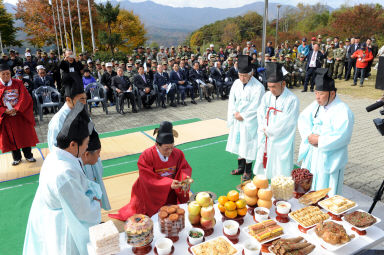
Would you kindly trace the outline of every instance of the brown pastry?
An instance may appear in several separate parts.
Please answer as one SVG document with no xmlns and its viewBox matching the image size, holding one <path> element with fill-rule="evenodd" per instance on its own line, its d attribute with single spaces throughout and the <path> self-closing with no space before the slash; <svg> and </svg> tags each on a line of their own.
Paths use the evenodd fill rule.
<svg viewBox="0 0 384 255">
<path fill-rule="evenodd" d="M 172 214 L 176 212 L 177 209 L 173 207 L 168 207 L 166 211 L 167 211 L 168 214 Z"/>
<path fill-rule="evenodd" d="M 168 213 L 165 211 L 160 211 L 159 214 L 158 213 L 160 219 L 164 219 L 168 217 Z"/>
<path fill-rule="evenodd" d="M 159 211 L 167 211 L 168 207 L 169 206 L 165 206 L 161 207 Z"/>
<path fill-rule="evenodd" d="M 177 221 L 179 219 L 179 215 L 175 213 L 173 215 L 172 213 L 169 217 L 169 220 L 173 221 Z"/>
<path fill-rule="evenodd" d="M 185 210 L 181 208 L 177 209 L 176 213 L 179 215 L 184 215 L 185 214 Z"/>
</svg>

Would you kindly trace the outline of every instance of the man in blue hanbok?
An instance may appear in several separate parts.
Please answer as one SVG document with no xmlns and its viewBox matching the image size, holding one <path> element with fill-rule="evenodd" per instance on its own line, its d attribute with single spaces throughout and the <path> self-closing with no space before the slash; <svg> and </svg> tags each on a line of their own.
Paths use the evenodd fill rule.
<svg viewBox="0 0 384 255">
<path fill-rule="evenodd" d="M 301 167 L 310 170 L 314 176 L 312 186 L 312 190 L 318 190 L 326 188 L 331 188 L 330 195 L 341 194 L 343 185 L 344 169 L 348 160 L 348 152 L 347 148 L 351 138 L 354 121 L 354 115 L 347 105 L 336 95 L 335 81 L 326 75 L 328 69 L 322 68 L 316 71 L 317 75 L 315 80 L 316 88 L 316 100 L 311 104 L 299 115 L 298 126 L 302 140 L 300 147 L 298 161 L 302 161 Z"/>
<path fill-rule="evenodd" d="M 239 78 L 233 84 L 230 92 L 228 106 L 227 125 L 230 129 L 226 149 L 226 151 L 230 152 L 238 156 L 238 168 L 232 171 L 231 174 L 236 175 L 243 175 L 242 177 L 243 181 L 251 179 L 252 175 L 252 162 L 256 159 L 257 145 L 257 138 L 258 120 L 257 109 L 264 94 L 265 90 L 263 85 L 253 77 L 251 58 L 247 55 L 240 55 L 238 58 L 238 68 Z"/>
<path fill-rule="evenodd" d="M 100 199 L 102 194 L 99 185 L 89 180 L 86 176 L 80 160 L 80 158 L 87 149 L 90 134 L 94 128 L 84 108 L 84 104 L 78 103 L 72 111 L 67 116 L 57 137 L 57 147 L 54 147 L 43 163 L 39 180 L 39 185 L 32 204 L 28 221 L 24 244 L 23 254 L 28 255 L 68 255 L 87 254 L 87 244 L 89 241 L 89 227 L 99 224 L 101 220 L 101 206 Z"/>
<path fill-rule="evenodd" d="M 78 77 L 67 74 L 63 79 L 63 85 L 65 88 L 65 103 L 61 109 L 55 114 L 49 123 L 48 128 L 48 132 L 47 136 L 48 144 L 50 151 L 57 146 L 56 138 L 62 126 L 65 119 L 71 110 L 77 102 L 82 102 L 80 103 L 86 104 L 87 97 L 84 91 L 81 79 L 78 79 Z M 105 210 L 109 210 L 111 209 L 106 190 L 102 179 L 103 171 L 103 165 L 99 157 L 95 164 L 85 164 L 84 168 L 87 176 L 90 180 L 94 181 L 99 184 L 101 189 L 103 193 L 102 200 L 102 208 Z"/>
<path fill-rule="evenodd" d="M 266 63 L 266 75 L 269 91 L 263 97 L 257 113 L 258 117 L 258 148 L 254 170 L 254 175 L 265 175 L 269 179 L 275 176 L 281 175 L 286 176 L 290 176 L 293 168 L 294 148 L 294 144 L 298 115 L 299 117 L 299 102 L 296 96 L 290 90 L 286 88 L 281 64 L 276 62 Z"/>
</svg>

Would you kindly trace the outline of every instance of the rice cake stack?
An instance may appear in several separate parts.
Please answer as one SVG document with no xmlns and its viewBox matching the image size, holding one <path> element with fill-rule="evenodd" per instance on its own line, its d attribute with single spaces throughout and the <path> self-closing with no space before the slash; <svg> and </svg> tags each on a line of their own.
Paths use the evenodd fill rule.
<svg viewBox="0 0 384 255">
<path fill-rule="evenodd" d="M 116 254 L 120 252 L 119 239 L 119 233 L 116 227 L 112 221 L 108 221 L 108 222 L 100 224 L 94 226 L 89 229 L 90 241 L 94 249 L 96 255 L 107 255 Z"/>
</svg>

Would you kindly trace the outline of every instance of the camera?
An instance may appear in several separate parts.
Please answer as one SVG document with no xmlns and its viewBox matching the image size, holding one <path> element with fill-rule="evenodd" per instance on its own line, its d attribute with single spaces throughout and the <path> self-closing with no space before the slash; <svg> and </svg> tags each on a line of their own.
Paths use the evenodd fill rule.
<svg viewBox="0 0 384 255">
<path fill-rule="evenodd" d="M 384 135 L 384 119 L 378 118 L 377 118 L 373 120 L 373 121 L 377 129 L 380 133 L 383 137 Z M 383 98 L 375 103 L 367 107 L 366 108 L 367 112 L 369 112 L 377 109 L 383 106 L 384 106 L 384 103 Z M 381 111 L 380 109 L 380 114 L 383 115 L 384 115 L 384 109 L 382 109 Z"/>
</svg>

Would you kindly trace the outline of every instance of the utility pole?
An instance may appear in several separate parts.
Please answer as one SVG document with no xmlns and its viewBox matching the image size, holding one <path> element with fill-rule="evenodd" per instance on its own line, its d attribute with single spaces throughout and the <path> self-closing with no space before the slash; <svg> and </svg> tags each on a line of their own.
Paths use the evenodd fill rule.
<svg viewBox="0 0 384 255">
<path fill-rule="evenodd" d="M 68 12 L 70 24 L 71 38 L 72 38 L 71 42 L 72 40 L 72 49 L 75 56 L 76 54 L 76 50 L 75 45 L 73 32 L 72 21 L 70 6 L 70 0 L 67 0 L 68 8 Z"/>
<path fill-rule="evenodd" d="M 49 5 L 51 5 L 52 11 L 52 15 L 54 23 L 54 27 L 56 40 L 56 46 L 57 46 L 59 61 L 60 59 L 60 49 L 59 44 L 57 31 L 56 24 L 55 14 L 53 5 L 51 1 L 52 0 L 49 0 Z"/>
<path fill-rule="evenodd" d="M 68 45 L 68 39 L 67 35 L 66 26 L 64 12 L 63 4 L 63 0 L 60 0 L 61 2 L 62 20 L 63 19 L 64 32 L 66 44 L 66 46 L 67 50 L 69 48 Z"/>
<path fill-rule="evenodd" d="M 60 37 L 62 50 L 64 50 L 64 46 L 63 42 L 62 31 L 61 27 L 60 14 L 57 1 L 59 0 L 54 1 L 56 2 L 57 17 L 58 19 L 59 27 Z"/>
<path fill-rule="evenodd" d="M 262 45 L 262 65 L 264 68 L 265 64 L 265 57 L 266 39 L 267 22 L 268 16 L 268 0 L 265 0 L 264 11 L 263 24 L 263 28 Z"/>
<path fill-rule="evenodd" d="M 93 27 L 92 16 L 91 9 L 90 0 L 88 0 L 88 4 L 89 16 L 90 21 L 91 33 L 92 43 L 93 51 L 93 55 L 95 52 L 96 47 L 95 44 L 94 32 Z"/>
<path fill-rule="evenodd" d="M 83 36 L 82 29 L 81 16 L 80 11 L 79 0 L 77 0 L 77 7 L 78 11 L 79 25 L 80 33 L 81 45 L 81 49 L 83 53 L 84 51 L 84 47 Z"/>
<path fill-rule="evenodd" d="M 277 47 L 278 43 L 278 33 L 279 21 L 279 17 L 280 9 L 281 5 L 279 3 L 277 6 L 277 14 L 276 29 L 275 43 L 275 47 Z"/>
</svg>

